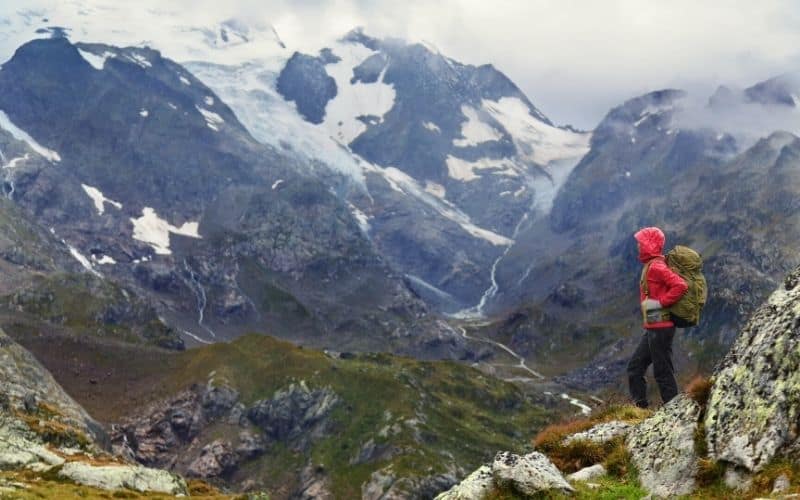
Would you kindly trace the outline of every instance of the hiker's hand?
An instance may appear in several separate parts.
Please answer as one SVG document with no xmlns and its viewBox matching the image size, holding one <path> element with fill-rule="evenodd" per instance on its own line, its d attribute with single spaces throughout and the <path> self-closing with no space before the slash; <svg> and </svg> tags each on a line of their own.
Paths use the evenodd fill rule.
<svg viewBox="0 0 800 500">
<path fill-rule="evenodd" d="M 642 302 L 644 309 L 647 310 L 662 309 L 663 307 L 659 300 L 652 299 L 648 298 Z"/>
</svg>

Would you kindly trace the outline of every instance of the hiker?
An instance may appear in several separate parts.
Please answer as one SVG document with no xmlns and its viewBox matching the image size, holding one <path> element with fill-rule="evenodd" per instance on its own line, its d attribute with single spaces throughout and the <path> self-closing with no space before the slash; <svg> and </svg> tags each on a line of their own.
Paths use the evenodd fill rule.
<svg viewBox="0 0 800 500">
<path fill-rule="evenodd" d="M 667 309 L 674 304 L 686 293 L 688 286 L 684 279 L 668 267 L 662 254 L 665 242 L 665 235 L 658 227 L 646 227 L 635 233 L 639 254 L 639 259 L 644 266 L 640 282 L 640 299 L 643 315 L 644 333 L 638 346 L 632 356 L 627 367 L 630 393 L 636 405 L 644 409 L 648 406 L 645 374 L 649 364 L 653 365 L 654 376 L 664 405 L 678 394 L 672 359 L 672 344 L 676 328 Z"/>
</svg>

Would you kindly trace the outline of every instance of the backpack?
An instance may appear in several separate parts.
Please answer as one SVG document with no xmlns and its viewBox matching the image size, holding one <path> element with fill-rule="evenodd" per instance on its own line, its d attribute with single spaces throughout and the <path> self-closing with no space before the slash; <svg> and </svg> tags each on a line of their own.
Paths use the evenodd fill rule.
<svg viewBox="0 0 800 500">
<path fill-rule="evenodd" d="M 702 258 L 699 253 L 686 246 L 677 245 L 668 252 L 665 259 L 668 267 L 682 277 L 688 286 L 687 292 L 673 305 L 669 309 L 673 321 L 677 327 L 682 328 L 698 325 L 701 313 L 707 299 L 707 283 L 702 271 Z"/>
</svg>

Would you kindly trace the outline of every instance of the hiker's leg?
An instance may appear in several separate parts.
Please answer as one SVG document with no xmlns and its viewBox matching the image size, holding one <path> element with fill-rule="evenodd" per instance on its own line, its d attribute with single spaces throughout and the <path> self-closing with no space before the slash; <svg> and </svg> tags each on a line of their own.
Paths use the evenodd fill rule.
<svg viewBox="0 0 800 500">
<path fill-rule="evenodd" d="M 648 406 L 645 374 L 647 369 L 651 362 L 650 348 L 647 338 L 647 332 L 645 331 L 641 338 L 640 342 L 633 354 L 628 364 L 627 369 L 629 384 L 629 388 L 631 396 L 637 406 L 644 408 Z"/>
<path fill-rule="evenodd" d="M 658 386 L 662 400 L 665 404 L 676 396 L 678 392 L 677 385 L 674 374 L 674 368 L 672 360 L 672 345 L 675 332 L 675 327 L 648 331 L 648 337 L 650 341 L 650 352 L 653 365 L 654 377 Z"/>
</svg>

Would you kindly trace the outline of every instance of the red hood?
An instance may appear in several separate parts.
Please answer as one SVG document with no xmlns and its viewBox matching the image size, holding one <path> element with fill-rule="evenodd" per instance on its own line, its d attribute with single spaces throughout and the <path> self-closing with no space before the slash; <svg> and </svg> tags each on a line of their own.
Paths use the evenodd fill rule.
<svg viewBox="0 0 800 500">
<path fill-rule="evenodd" d="M 661 255 L 665 242 L 665 235 L 658 227 L 646 227 L 635 233 L 634 237 L 639 244 L 640 249 L 639 254 L 640 261 L 644 263 L 647 262 L 653 258 Z"/>
</svg>

